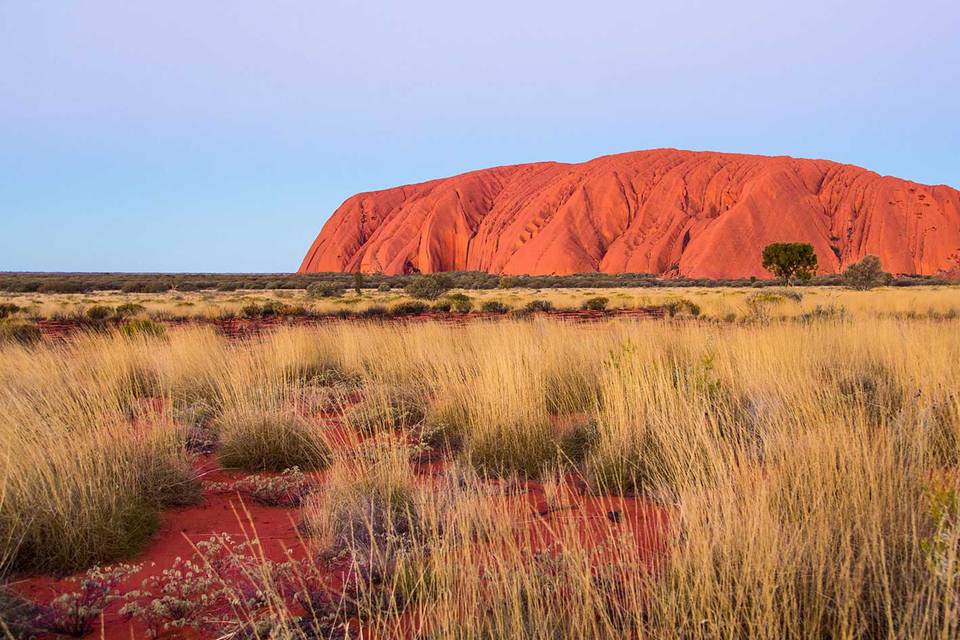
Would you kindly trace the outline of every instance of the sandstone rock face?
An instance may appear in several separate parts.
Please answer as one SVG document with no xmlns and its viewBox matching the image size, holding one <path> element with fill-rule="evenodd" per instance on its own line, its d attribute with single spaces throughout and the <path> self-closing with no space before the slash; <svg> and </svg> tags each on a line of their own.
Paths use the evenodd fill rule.
<svg viewBox="0 0 960 640">
<path fill-rule="evenodd" d="M 539 163 L 492 168 L 423 183 L 356 195 L 348 199 L 326 223 L 301 264 L 300 272 L 381 272 L 387 274 L 465 270 L 510 274 L 566 274 L 588 272 L 639 272 L 709 278 L 770 277 L 761 266 L 762 247 L 777 241 L 809 242 L 815 247 L 822 273 L 835 273 L 868 254 L 878 255 L 887 271 L 904 274 L 939 274 L 960 267 L 960 191 L 946 186 L 927 186 L 828 161 L 664 149 L 605 156 L 581 164 Z"/>
</svg>

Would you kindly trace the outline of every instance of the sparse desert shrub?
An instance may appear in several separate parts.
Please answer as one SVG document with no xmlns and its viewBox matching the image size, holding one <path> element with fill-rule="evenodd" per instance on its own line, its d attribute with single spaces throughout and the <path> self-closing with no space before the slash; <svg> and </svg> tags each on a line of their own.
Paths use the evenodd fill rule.
<svg viewBox="0 0 960 640">
<path fill-rule="evenodd" d="M 431 305 L 431 311 L 435 312 L 444 313 L 449 313 L 452 308 L 452 303 L 448 300 L 441 300 Z"/>
<path fill-rule="evenodd" d="M 847 319 L 847 312 L 845 306 L 832 304 L 828 305 L 823 305 L 817 304 L 813 310 L 802 313 L 797 318 L 798 321 L 806 323 L 825 321 L 841 321 Z"/>
<path fill-rule="evenodd" d="M 280 475 L 253 475 L 231 482 L 208 483 L 207 487 L 213 491 L 231 493 L 238 493 L 249 496 L 259 503 L 269 506 L 281 506 L 286 507 L 299 506 L 306 497 L 317 488 L 317 483 L 308 477 L 298 467 L 293 467 L 284 470 Z"/>
<path fill-rule="evenodd" d="M 607 297 L 593 297 L 584 301 L 581 306 L 582 310 L 597 311 L 605 311 L 610 300 Z"/>
<path fill-rule="evenodd" d="M 548 312 L 553 310 L 553 304 L 547 300 L 536 299 L 529 302 L 524 306 L 525 310 L 532 313 L 541 312 Z"/>
<path fill-rule="evenodd" d="M 48 632 L 79 638 L 92 631 L 93 624 L 108 605 L 123 598 L 120 589 L 121 584 L 131 575 L 141 570 L 141 566 L 120 564 L 106 567 L 95 567 L 87 572 L 83 577 L 71 579 L 78 584 L 78 590 L 61 594 L 47 604 L 38 606 L 33 626 Z"/>
<path fill-rule="evenodd" d="M 120 333 L 128 337 L 144 336 L 149 337 L 162 337 L 166 332 L 165 327 L 161 324 L 152 320 L 141 318 L 134 318 L 136 319 L 127 320 L 120 324 L 118 328 Z"/>
<path fill-rule="evenodd" d="M 415 301 L 405 301 L 395 305 L 390 309 L 390 313 L 395 316 L 419 315 L 429 311 L 429 306 L 423 302 Z"/>
<path fill-rule="evenodd" d="M 358 312 L 357 314 L 360 318 L 369 319 L 378 319 L 383 318 L 389 315 L 389 311 L 385 306 L 379 305 L 373 305 Z"/>
<path fill-rule="evenodd" d="M 146 312 L 146 308 L 143 304 L 129 302 L 127 303 L 123 303 L 117 306 L 114 310 L 115 316 L 119 318 L 126 318 L 142 314 Z"/>
<path fill-rule="evenodd" d="M 226 411 L 216 422 L 222 440 L 218 458 L 224 467 L 256 472 L 269 471 L 280 471 L 294 466 L 309 470 L 323 468 L 329 463 L 330 455 L 329 448 L 316 425 L 311 424 L 293 411 L 245 409 Z"/>
<path fill-rule="evenodd" d="M 389 292 L 392 288 L 390 284 L 388 283 L 382 283 L 376 288 L 381 292 Z"/>
<path fill-rule="evenodd" d="M 680 298 L 671 300 L 664 304 L 663 308 L 670 317 L 687 316 L 695 318 L 700 316 L 701 310 L 699 305 L 685 298 Z"/>
<path fill-rule="evenodd" d="M 434 300 L 453 287 L 453 281 L 448 274 L 440 273 L 434 273 L 415 277 L 406 285 L 405 290 L 407 294 L 414 298 L 423 299 Z"/>
<path fill-rule="evenodd" d="M 465 294 L 461 293 L 455 293 L 447 296 L 446 299 L 450 302 L 452 311 L 456 313 L 469 313 L 473 307 L 473 302 L 471 298 Z"/>
<path fill-rule="evenodd" d="M 102 321 L 110 318 L 113 314 L 113 308 L 105 305 L 96 305 L 88 308 L 85 313 L 87 318 L 94 321 Z"/>
<path fill-rule="evenodd" d="M 4 343 L 18 343 L 22 345 L 28 345 L 36 343 L 42 339 L 42 335 L 40 329 L 34 324 L 29 322 L 6 319 L 0 322 L 0 346 Z"/>
<path fill-rule="evenodd" d="M 0 303 L 0 320 L 7 318 L 20 312 L 21 308 L 17 304 L 11 303 Z"/>
<path fill-rule="evenodd" d="M 883 271 L 880 259 L 874 255 L 866 255 L 858 262 L 847 267 L 842 276 L 845 286 L 858 290 L 868 290 L 888 283 L 891 279 L 891 275 Z"/>
<path fill-rule="evenodd" d="M 322 298 L 339 297 L 343 295 L 344 291 L 344 286 L 335 282 L 317 282 L 308 286 L 306 290 L 308 296 L 315 298 Z"/>
<path fill-rule="evenodd" d="M 312 563 L 292 561 L 274 562 L 264 557 L 260 549 L 261 541 L 254 539 L 237 543 L 228 534 L 219 534 L 197 544 L 197 551 L 190 560 L 177 558 L 171 566 L 144 580 L 120 613 L 145 625 L 147 638 L 155 638 L 188 635 L 220 635 L 227 629 L 234 638 L 264 637 L 260 632 L 271 633 L 277 623 L 278 608 L 286 612 L 278 630 L 292 632 L 278 637 L 302 638 L 332 637 L 334 626 L 313 627 L 305 625 L 303 630 L 311 630 L 323 636 L 294 634 L 297 618 L 285 611 L 291 602 L 308 604 L 313 595 L 328 591 L 321 574 Z M 323 617 L 332 610 L 312 608 L 324 623 L 331 623 Z"/>
<path fill-rule="evenodd" d="M 371 434 L 396 429 L 412 427 L 423 421 L 426 413 L 426 399 L 422 391 L 416 388 L 382 384 L 373 384 L 364 388 L 361 400 L 345 409 L 342 417 L 345 425 L 363 434 Z"/>
<path fill-rule="evenodd" d="M 507 305 L 500 301 L 494 300 L 489 300 L 482 303 L 481 308 L 481 312 L 496 314 L 506 314 L 510 309 Z"/>
</svg>

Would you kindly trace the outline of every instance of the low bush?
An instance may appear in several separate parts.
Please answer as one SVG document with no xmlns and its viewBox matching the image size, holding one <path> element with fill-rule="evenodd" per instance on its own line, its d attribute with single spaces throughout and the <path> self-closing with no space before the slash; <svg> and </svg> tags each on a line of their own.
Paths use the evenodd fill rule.
<svg viewBox="0 0 960 640">
<path fill-rule="evenodd" d="M 700 316 L 701 312 L 700 306 L 694 302 L 685 298 L 680 298 L 666 302 L 662 307 L 670 317 L 682 317 L 686 316 L 696 318 Z"/>
<path fill-rule="evenodd" d="M 416 277 L 407 284 L 405 288 L 406 293 L 414 298 L 423 299 L 434 300 L 453 287 L 453 281 L 451 277 L 444 273 L 434 273 Z"/>
<path fill-rule="evenodd" d="M 0 303 L 0 319 L 4 319 L 16 314 L 22 310 L 17 304 L 11 303 Z"/>
<path fill-rule="evenodd" d="M 553 310 L 554 308 L 553 304 L 547 300 L 536 299 L 529 302 L 524 306 L 524 310 L 528 312 L 548 312 Z"/>
<path fill-rule="evenodd" d="M 506 304 L 496 300 L 490 300 L 482 303 L 481 307 L 481 311 L 486 313 L 501 314 L 507 313 L 510 309 Z"/>
<path fill-rule="evenodd" d="M 114 312 L 112 307 L 101 305 L 96 305 L 88 308 L 85 313 L 86 317 L 90 320 L 97 321 L 102 321 L 111 317 Z"/>
<path fill-rule="evenodd" d="M 431 311 L 441 313 L 449 313 L 452 308 L 452 303 L 448 300 L 440 300 L 432 305 Z"/>
<path fill-rule="evenodd" d="M 308 286 L 306 290 L 308 296 L 315 298 L 324 298 L 339 297 L 343 295 L 345 290 L 345 285 L 334 282 L 317 282 Z"/>
<path fill-rule="evenodd" d="M 299 506 L 306 497 L 317 488 L 317 482 L 307 477 L 298 467 L 293 467 L 284 470 L 280 475 L 253 475 L 231 482 L 208 483 L 207 488 L 213 491 L 225 493 L 238 493 L 249 496 L 256 502 L 269 506 L 277 506 L 288 507 Z"/>
<path fill-rule="evenodd" d="M 597 311 L 605 311 L 610 300 L 607 297 L 593 297 L 584 301 L 581 306 L 582 310 Z"/>
<path fill-rule="evenodd" d="M 383 318 L 389 315 L 389 311 L 384 305 L 372 305 L 356 313 L 358 317 L 366 319 L 376 319 Z"/>
<path fill-rule="evenodd" d="M 450 302 L 450 307 L 453 312 L 462 314 L 471 312 L 473 305 L 473 301 L 468 295 L 461 293 L 455 293 L 447 296 L 446 300 Z"/>
<path fill-rule="evenodd" d="M 117 306 L 114 311 L 115 316 L 119 318 L 125 318 L 138 315 L 146 312 L 146 307 L 138 303 L 124 303 Z"/>
<path fill-rule="evenodd" d="M 398 316 L 417 315 L 425 313 L 429 310 L 429 306 L 425 303 L 418 301 L 406 301 L 394 305 L 390 310 L 391 315 Z"/>
<path fill-rule="evenodd" d="M 78 590 L 61 594 L 48 603 L 37 606 L 32 626 L 46 632 L 79 638 L 91 632 L 94 624 L 100 617 L 105 608 L 112 603 L 124 598 L 121 592 L 121 584 L 142 568 L 137 565 L 122 565 L 95 567 L 79 578 L 71 578 L 73 582 L 78 584 Z"/>
<path fill-rule="evenodd" d="M 164 335 L 166 331 L 165 327 L 161 324 L 152 320 L 135 318 L 126 321 L 119 325 L 118 329 L 120 333 L 128 337 L 142 336 L 153 337 L 160 337 Z"/>
<path fill-rule="evenodd" d="M 889 283 L 893 277 L 888 273 L 884 272 L 879 257 L 872 255 L 866 255 L 858 262 L 847 267 L 842 276 L 842 280 L 845 286 L 858 290 L 869 290 Z"/>
</svg>

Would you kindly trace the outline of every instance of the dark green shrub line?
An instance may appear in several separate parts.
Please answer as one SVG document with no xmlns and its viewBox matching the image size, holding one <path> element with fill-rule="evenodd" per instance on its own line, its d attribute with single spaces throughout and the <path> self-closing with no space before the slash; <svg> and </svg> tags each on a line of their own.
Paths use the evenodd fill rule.
<svg viewBox="0 0 960 640">
<path fill-rule="evenodd" d="M 0 291 L 15 293 L 86 293 L 94 291 L 120 291 L 128 293 L 160 293 L 171 291 L 303 290 L 310 289 L 320 297 L 340 296 L 347 289 L 361 289 L 385 291 L 400 288 L 417 298 L 436 299 L 449 289 L 486 290 L 512 288 L 646 288 L 669 287 L 763 287 L 780 285 L 777 280 L 759 280 L 755 278 L 723 279 L 661 278 L 645 273 L 624 273 L 620 274 L 586 273 L 556 276 L 514 275 L 507 277 L 480 272 L 453 272 L 423 275 L 402 275 L 364 274 L 358 281 L 352 273 L 280 274 L 140 274 L 118 273 L 0 273 Z M 883 282 L 895 286 L 943 285 L 949 282 L 935 276 L 901 275 Z M 800 284 L 804 286 L 847 286 L 850 282 L 850 274 L 814 275 Z"/>
</svg>

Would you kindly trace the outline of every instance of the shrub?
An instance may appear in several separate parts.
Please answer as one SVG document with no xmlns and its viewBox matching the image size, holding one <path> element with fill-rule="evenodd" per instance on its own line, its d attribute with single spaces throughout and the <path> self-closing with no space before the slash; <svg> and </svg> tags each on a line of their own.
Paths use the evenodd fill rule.
<svg viewBox="0 0 960 640">
<path fill-rule="evenodd" d="M 221 436 L 220 462 L 225 467 L 257 472 L 268 471 L 280 471 L 295 466 L 307 470 L 323 468 L 329 463 L 330 453 L 329 448 L 315 427 L 293 411 L 265 410 L 239 410 L 226 413 L 216 423 Z"/>
<path fill-rule="evenodd" d="M 79 583 L 79 590 L 61 594 L 47 604 L 38 606 L 34 626 L 48 632 L 75 637 L 81 637 L 91 632 L 94 623 L 109 604 L 121 599 L 120 586 L 129 577 L 140 570 L 140 566 L 123 564 L 110 567 L 95 567 L 87 572 L 82 578 L 73 578 L 72 582 Z"/>
<path fill-rule="evenodd" d="M 884 272 L 879 257 L 872 255 L 866 255 L 858 262 L 849 266 L 843 273 L 843 283 L 848 287 L 858 290 L 868 290 L 888 283 L 891 278 L 890 274 Z"/>
<path fill-rule="evenodd" d="M 33 344 L 40 341 L 42 337 L 42 333 L 38 326 L 32 323 L 21 321 L 7 320 L 0 321 L 0 344 L 7 342 L 13 342 L 25 345 Z"/>
<path fill-rule="evenodd" d="M 390 284 L 388 283 L 382 283 L 377 287 L 378 291 L 383 292 L 389 292 L 392 288 Z"/>
<path fill-rule="evenodd" d="M 548 312 L 553 310 L 553 305 L 550 301 L 537 299 L 529 302 L 525 305 L 524 310 L 528 312 Z"/>
<path fill-rule="evenodd" d="M 95 305 L 87 309 L 85 314 L 88 319 L 95 321 L 103 321 L 113 315 L 113 310 L 111 307 L 103 305 Z"/>
<path fill-rule="evenodd" d="M 308 286 L 306 290 L 308 296 L 314 298 L 323 298 L 338 297 L 342 296 L 344 292 L 344 288 L 341 284 L 334 282 L 317 282 Z"/>
<path fill-rule="evenodd" d="M 406 301 L 393 306 L 390 311 L 391 314 L 396 316 L 417 315 L 424 313 L 430 309 L 428 305 L 422 302 L 416 301 Z"/>
<path fill-rule="evenodd" d="M 663 304 L 663 308 L 670 317 L 687 315 L 695 318 L 700 316 L 701 310 L 700 306 L 689 300 L 684 298 L 680 298 Z"/>
<path fill-rule="evenodd" d="M 444 273 L 433 273 L 414 278 L 405 288 L 406 293 L 414 298 L 434 300 L 453 287 L 453 282 L 450 276 Z"/>
<path fill-rule="evenodd" d="M 458 313 L 469 313 L 473 307 L 473 302 L 470 297 L 462 293 L 455 293 L 447 296 L 446 299 L 450 302 L 452 311 Z"/>
<path fill-rule="evenodd" d="M 0 319 L 4 319 L 17 313 L 22 310 L 18 305 L 11 303 L 0 303 Z"/>
<path fill-rule="evenodd" d="M 307 477 L 298 467 L 292 467 L 284 470 L 280 475 L 252 475 L 232 482 L 210 483 L 206 486 L 213 491 L 227 493 L 238 493 L 250 496 L 256 502 L 269 506 L 295 507 L 301 504 L 305 497 L 317 488 L 317 482 Z"/>
<path fill-rule="evenodd" d="M 141 314 L 146 311 L 146 307 L 140 304 L 127 302 L 117 306 L 114 311 L 115 316 L 119 318 L 124 318 Z"/>
<path fill-rule="evenodd" d="M 386 317 L 389 313 L 389 310 L 385 307 L 381 305 L 372 305 L 356 313 L 358 317 L 366 319 L 373 319 Z"/>
<path fill-rule="evenodd" d="M 507 305 L 499 301 L 493 300 L 483 302 L 480 310 L 486 313 L 501 314 L 507 313 L 510 309 Z"/>
<path fill-rule="evenodd" d="M 435 312 L 442 313 L 449 313 L 452 308 L 452 303 L 448 300 L 440 300 L 432 305 L 431 310 Z"/>
<path fill-rule="evenodd" d="M 139 336 L 160 337 L 165 334 L 165 327 L 159 323 L 149 319 L 133 319 L 123 322 L 119 327 L 119 331 L 124 335 L 130 337 Z"/>
<path fill-rule="evenodd" d="M 607 297 L 593 297 L 584 301 L 581 307 L 583 310 L 596 311 L 605 311 L 610 300 Z"/>
</svg>

